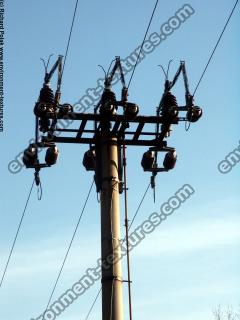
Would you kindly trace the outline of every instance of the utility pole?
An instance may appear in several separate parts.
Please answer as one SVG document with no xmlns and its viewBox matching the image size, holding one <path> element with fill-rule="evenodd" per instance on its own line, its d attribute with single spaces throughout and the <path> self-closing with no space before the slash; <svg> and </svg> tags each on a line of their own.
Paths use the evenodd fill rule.
<svg viewBox="0 0 240 320">
<path fill-rule="evenodd" d="M 34 111 L 36 118 L 36 141 L 25 150 L 23 160 L 26 167 L 35 169 L 36 185 L 40 183 L 39 173 L 41 168 L 50 167 L 56 163 L 58 155 L 57 143 L 87 144 L 91 148 L 84 154 L 83 163 L 87 171 L 94 171 L 97 192 L 101 194 L 101 249 L 102 271 L 102 320 L 123 320 L 123 300 L 122 287 L 124 282 L 128 282 L 129 292 L 129 300 L 130 320 L 132 319 L 131 308 L 131 290 L 129 255 L 128 256 L 128 280 L 122 279 L 119 196 L 126 187 L 126 172 L 124 167 L 124 178 L 123 175 L 123 162 L 126 166 L 125 146 L 146 146 L 150 148 L 143 154 L 142 163 L 143 170 L 152 173 L 152 188 L 155 188 L 155 178 L 158 172 L 166 172 L 174 168 L 177 158 L 175 149 L 167 146 L 166 138 L 171 134 L 172 125 L 176 125 L 181 121 L 190 123 L 198 121 L 202 114 L 202 109 L 194 105 L 193 98 L 189 93 L 188 82 L 184 62 L 182 62 L 172 82 L 166 79 L 164 92 L 156 116 L 139 116 L 139 107 L 134 103 L 128 102 L 128 90 L 126 86 L 120 58 L 116 57 L 115 64 L 110 73 L 106 74 L 104 90 L 102 96 L 93 113 L 76 113 L 70 104 L 60 104 L 60 89 L 62 70 L 61 56 L 57 61 L 50 72 L 46 73 L 44 83 L 38 101 L 35 106 Z M 170 91 L 182 72 L 184 78 L 186 106 L 178 106 L 176 98 Z M 115 94 L 112 90 L 112 82 L 117 71 L 119 72 L 122 88 L 121 101 L 117 100 Z M 49 85 L 50 79 L 58 67 L 58 85 L 55 95 Z M 71 120 L 74 124 L 78 123 L 78 127 L 61 129 L 57 126 L 60 119 Z M 40 163 L 38 155 L 39 148 L 47 148 L 45 163 Z M 157 166 L 157 154 L 162 151 L 165 155 L 162 168 Z M 126 242 L 128 247 L 128 221 L 126 213 L 125 219 L 126 229 Z M 185 116 L 180 116 L 180 112 L 185 112 Z M 43 133 L 39 139 L 39 130 Z M 127 205 L 127 198 L 125 194 L 125 205 Z M 119 107 L 123 111 L 118 113 Z M 124 151 L 122 156 L 122 147 Z"/>
<path fill-rule="evenodd" d="M 100 144 L 102 157 L 102 165 L 101 212 L 101 246 L 103 266 L 102 267 L 102 319 L 107 320 L 123 320 L 122 282 L 121 251 L 120 221 L 119 202 L 119 187 L 118 164 L 118 144 L 116 136 L 112 136 L 108 127 L 103 128 L 102 136 L 100 140 Z M 104 267 L 106 261 L 109 268 Z M 113 262 L 109 264 L 110 259 Z"/>
</svg>

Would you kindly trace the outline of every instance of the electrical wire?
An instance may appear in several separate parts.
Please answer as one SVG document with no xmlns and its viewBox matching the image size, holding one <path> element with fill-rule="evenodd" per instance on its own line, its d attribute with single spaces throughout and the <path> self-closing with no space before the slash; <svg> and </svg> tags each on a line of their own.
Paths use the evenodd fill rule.
<svg viewBox="0 0 240 320">
<path fill-rule="evenodd" d="M 13 244 L 12 244 L 10 252 L 4 270 L 1 280 L 0 285 L 0 289 L 2 285 L 8 268 L 13 251 L 19 234 L 24 218 L 29 202 L 32 192 L 35 181 L 35 179 L 34 179 L 29 192 L 25 206 L 19 223 L 16 234 L 14 238 Z"/>
<path fill-rule="evenodd" d="M 154 7 L 150 20 L 148 24 L 147 30 L 146 30 L 143 41 L 141 45 L 139 53 L 135 64 L 128 84 L 128 90 L 129 88 L 131 83 L 136 70 L 137 65 L 139 61 L 140 56 L 142 52 L 143 46 L 145 42 L 149 30 L 155 13 L 159 0 L 157 0 Z"/>
<path fill-rule="evenodd" d="M 145 191 L 141 200 L 137 209 L 133 218 L 129 227 L 129 231 L 130 230 L 138 214 L 142 204 L 144 200 L 151 185 L 151 183 L 149 183 Z"/>
<path fill-rule="evenodd" d="M 194 91 L 193 96 L 194 96 L 206 72 L 211 61 L 218 46 L 228 25 L 234 12 L 239 0 L 237 0 L 234 5 L 233 9 L 232 9 L 230 14 L 227 20 L 221 33 L 213 50 L 208 61 L 200 78 L 198 82 Z"/>
<path fill-rule="evenodd" d="M 70 45 L 72 34 L 73 29 L 76 16 L 79 0 L 76 0 L 76 2 L 73 15 L 70 31 L 69 35 L 66 49 L 64 59 L 63 67 L 61 77 L 61 82 L 62 80 L 62 79 L 65 68 L 67 58 Z"/>
<path fill-rule="evenodd" d="M 110 320 L 112 320 L 112 315 L 113 311 L 112 313 L 113 309 L 113 301 L 114 289 L 115 281 L 113 278 L 112 283 L 111 298 L 111 303 L 110 316 Z"/>
<path fill-rule="evenodd" d="M 30 198 L 34 184 L 34 180 L 27 199 L 27 200 L 19 225 L 14 239 L 6 265 L 1 279 L 0 286 L 1 287 L 6 274 L 11 257 L 14 249 L 19 232 L 24 218 L 25 214 Z M 66 49 L 65 54 L 64 62 L 62 71 L 61 76 L 61 81 L 63 76 L 63 75 L 67 58 L 70 45 L 71 38 L 77 11 L 78 4 L 79 0 L 77 0 L 75 6 L 72 21 L 69 35 Z"/>
<path fill-rule="evenodd" d="M 124 199 L 125 219 L 125 225 L 126 233 L 125 240 L 126 238 L 127 256 L 127 263 L 128 283 L 128 291 L 129 311 L 129 319 L 132 320 L 132 304 L 131 285 L 131 278 L 130 261 L 129 242 L 129 230 L 128 221 L 129 223 L 128 216 L 128 195 L 127 176 L 127 171 L 126 152 L 126 147 L 124 143 L 123 148 L 123 159 L 124 179 Z"/>
<path fill-rule="evenodd" d="M 91 313 L 99 297 L 101 292 L 102 292 L 102 285 L 100 289 L 101 290 L 99 290 L 95 299 L 94 300 L 93 304 L 92 304 L 88 313 L 85 319 L 86 320 L 88 320 Z"/>
<path fill-rule="evenodd" d="M 41 201 L 43 193 L 43 191 L 41 182 L 40 180 L 37 192 L 39 202 L 40 201 Z"/>
<path fill-rule="evenodd" d="M 85 202 L 81 213 L 74 231 L 73 235 L 66 253 L 62 264 L 55 283 L 50 296 L 47 306 L 44 313 L 45 314 L 51 302 L 54 293 L 56 288 L 62 272 L 65 264 L 74 239 L 80 223 L 86 206 L 91 193 L 94 182 L 94 180 L 92 183 Z M 67 45 L 64 58 L 63 66 L 61 74 L 61 78 L 60 82 L 61 84 L 62 80 L 68 55 L 68 53 L 72 36 L 72 33 L 75 21 L 78 6 L 79 0 L 76 0 L 73 16 L 69 34 Z"/>
<path fill-rule="evenodd" d="M 65 264 L 69 253 L 73 243 L 75 237 L 81 221 L 84 212 L 90 196 L 94 183 L 94 179 L 89 190 L 85 201 L 80 215 L 73 233 L 70 243 L 68 247 L 59 271 L 55 282 L 49 298 L 47 305 L 43 314 L 43 318 L 50 304 L 55 291 L 61 275 Z"/>
<path fill-rule="evenodd" d="M 110 205 L 109 211 L 111 223 L 111 231 L 112 245 L 112 249 L 114 253 L 114 247 L 115 249 L 114 243 L 113 230 L 113 226 L 112 211 L 113 197 L 114 191 L 118 192 L 118 188 L 117 191 L 115 188 L 115 186 L 119 183 L 115 182 L 116 183 L 112 185 Z M 110 316 L 110 320 L 112 320 L 112 316 L 113 302 L 113 296 L 115 281 L 114 277 L 112 280 L 111 301 L 111 307 Z"/>
</svg>

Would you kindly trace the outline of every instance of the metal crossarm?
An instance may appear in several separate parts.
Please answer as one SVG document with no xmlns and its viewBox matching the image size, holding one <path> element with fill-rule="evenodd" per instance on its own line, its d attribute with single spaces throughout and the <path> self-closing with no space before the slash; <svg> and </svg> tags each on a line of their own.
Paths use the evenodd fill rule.
<svg viewBox="0 0 240 320">
<path fill-rule="evenodd" d="M 82 121 L 79 128 L 76 138 L 81 138 L 82 135 L 84 131 L 85 127 L 87 123 L 87 122 L 86 118 L 85 120 L 82 120 Z"/>
<path fill-rule="evenodd" d="M 160 124 L 164 122 L 165 121 L 164 117 L 160 116 L 143 116 L 139 115 L 133 118 L 127 118 L 126 116 L 118 114 L 114 114 L 110 116 L 106 117 L 104 115 L 91 113 L 79 113 L 71 112 L 66 116 L 57 114 L 57 119 L 74 120 L 83 120 L 100 122 L 105 120 L 110 122 L 114 121 L 114 122 L 118 121 L 123 122 L 130 122 L 137 123 L 142 122 L 151 124 L 151 123 L 155 124 L 160 123 Z M 47 118 L 51 119 L 55 118 L 53 113 L 48 113 Z M 179 120 L 177 116 L 176 118 L 171 121 L 172 124 L 177 124 Z"/>
<path fill-rule="evenodd" d="M 80 143 L 93 145 L 97 143 L 97 138 L 101 133 L 103 127 L 108 124 L 111 135 L 118 137 L 118 142 L 121 146 L 123 142 L 127 145 L 158 146 L 160 141 L 164 140 L 165 132 L 160 132 L 156 137 L 154 130 L 147 130 L 143 131 L 145 124 L 152 125 L 167 123 L 168 124 L 176 124 L 180 121 L 178 117 L 169 120 L 161 116 L 137 116 L 134 118 L 128 118 L 123 115 L 112 115 L 107 118 L 99 114 L 70 113 L 67 118 L 69 119 L 81 122 L 78 129 L 64 129 L 56 128 L 56 132 L 61 132 L 70 135 L 61 137 L 53 136 L 51 141 L 54 143 Z M 93 123 L 97 123 L 97 129 L 88 129 Z M 66 117 L 60 115 L 57 119 L 67 119 Z M 145 138 L 153 136 L 155 139 L 146 140 Z M 43 142 L 47 141 L 47 137 L 42 137 Z M 77 133 L 75 137 L 69 134 L 73 133 Z M 49 114 L 49 118 L 51 118 L 52 114 Z M 131 128 L 133 124 L 135 128 Z M 92 137 L 88 136 L 92 133 Z M 123 141 L 123 136 L 126 139 Z"/>
<path fill-rule="evenodd" d="M 138 126 L 133 138 L 134 141 L 138 140 L 138 139 L 140 136 L 142 132 L 143 128 L 145 124 L 144 122 L 140 122 L 138 125 Z"/>
</svg>

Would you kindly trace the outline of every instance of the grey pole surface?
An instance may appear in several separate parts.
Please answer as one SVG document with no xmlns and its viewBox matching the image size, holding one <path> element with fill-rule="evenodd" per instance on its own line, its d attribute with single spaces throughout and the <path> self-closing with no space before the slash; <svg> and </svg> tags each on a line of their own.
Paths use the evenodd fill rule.
<svg viewBox="0 0 240 320">
<path fill-rule="evenodd" d="M 123 309 L 122 286 L 121 248 L 120 243 L 120 221 L 119 198 L 118 162 L 118 149 L 116 137 L 112 137 L 107 129 L 101 134 L 101 159 L 102 179 L 101 202 L 101 234 L 102 268 L 102 320 L 123 320 Z"/>
</svg>

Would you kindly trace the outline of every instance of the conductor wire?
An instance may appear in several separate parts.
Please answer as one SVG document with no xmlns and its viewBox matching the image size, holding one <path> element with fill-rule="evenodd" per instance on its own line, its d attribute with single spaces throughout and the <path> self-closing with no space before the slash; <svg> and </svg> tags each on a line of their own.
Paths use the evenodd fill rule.
<svg viewBox="0 0 240 320">
<path fill-rule="evenodd" d="M 34 179 L 29 192 L 26 203 L 24 207 L 23 213 L 22 213 L 20 221 L 18 226 L 17 231 L 14 238 L 10 251 L 6 264 L 4 270 L 0 283 L 0 289 L 2 285 L 7 272 L 8 267 L 12 256 L 13 251 L 15 247 L 18 236 L 21 228 L 29 202 L 32 193 L 33 187 L 35 183 L 35 179 Z"/>
<path fill-rule="evenodd" d="M 144 38 L 139 51 L 136 62 L 133 69 L 128 85 L 127 89 L 128 87 L 128 90 L 130 86 L 134 75 L 136 70 L 137 65 L 139 61 L 141 53 L 142 53 L 143 46 L 145 42 L 146 38 L 148 34 L 148 32 L 152 23 L 153 18 L 155 14 L 155 12 L 157 8 L 157 6 L 159 2 L 159 0 L 157 0 L 154 7 L 150 20 L 148 24 L 148 26 L 144 36 Z"/>
<path fill-rule="evenodd" d="M 233 9 L 232 9 L 230 14 L 227 20 L 221 33 L 213 50 L 211 54 L 209 59 L 208 59 L 207 63 L 199 80 L 194 91 L 193 96 L 194 96 L 199 87 L 200 84 L 211 62 L 216 50 L 218 47 L 226 29 L 229 23 L 234 12 L 239 1 L 240 0 L 237 0 L 234 5 Z"/>
</svg>

